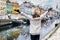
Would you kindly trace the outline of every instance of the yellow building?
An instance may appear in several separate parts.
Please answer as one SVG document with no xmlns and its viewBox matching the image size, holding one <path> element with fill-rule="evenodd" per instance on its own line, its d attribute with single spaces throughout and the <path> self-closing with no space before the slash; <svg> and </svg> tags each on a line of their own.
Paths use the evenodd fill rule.
<svg viewBox="0 0 60 40">
<path fill-rule="evenodd" d="M 13 5 L 13 9 L 12 13 L 15 14 L 19 14 L 20 13 L 19 9 L 20 11 L 19 4 L 18 3 L 14 3 Z"/>
</svg>

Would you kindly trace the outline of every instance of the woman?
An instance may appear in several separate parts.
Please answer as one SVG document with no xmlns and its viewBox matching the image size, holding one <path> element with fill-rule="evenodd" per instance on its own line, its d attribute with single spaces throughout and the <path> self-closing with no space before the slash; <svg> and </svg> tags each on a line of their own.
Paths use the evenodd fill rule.
<svg viewBox="0 0 60 40">
<path fill-rule="evenodd" d="M 32 16 L 30 15 L 28 15 L 22 12 L 20 13 L 30 20 L 30 32 L 29 32 L 31 36 L 31 40 L 39 40 L 40 36 L 41 23 L 41 19 L 46 15 L 48 11 L 47 11 L 44 13 L 40 15 L 37 14 L 37 12 L 33 12 L 36 11 L 33 7 L 34 10 L 32 11 Z"/>
</svg>

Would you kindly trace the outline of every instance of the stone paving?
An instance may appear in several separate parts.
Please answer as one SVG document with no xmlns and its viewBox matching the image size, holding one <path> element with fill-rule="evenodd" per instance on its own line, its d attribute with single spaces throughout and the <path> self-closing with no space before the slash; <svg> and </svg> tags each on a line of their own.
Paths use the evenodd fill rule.
<svg viewBox="0 0 60 40">
<path fill-rule="evenodd" d="M 60 40 L 60 28 L 48 39 L 49 40 Z"/>
</svg>

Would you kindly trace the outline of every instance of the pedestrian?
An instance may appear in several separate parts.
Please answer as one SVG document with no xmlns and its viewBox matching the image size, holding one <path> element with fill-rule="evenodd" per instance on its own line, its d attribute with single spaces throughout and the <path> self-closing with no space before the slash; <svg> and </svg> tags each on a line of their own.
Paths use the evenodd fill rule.
<svg viewBox="0 0 60 40">
<path fill-rule="evenodd" d="M 30 20 L 30 27 L 29 31 L 31 38 L 31 40 L 39 40 L 40 38 L 40 34 L 41 24 L 41 20 L 48 12 L 47 10 L 46 12 L 40 15 L 37 14 L 37 12 L 32 12 L 32 15 L 27 15 L 26 13 L 22 12 L 20 13 L 23 15 L 28 19 Z"/>
</svg>

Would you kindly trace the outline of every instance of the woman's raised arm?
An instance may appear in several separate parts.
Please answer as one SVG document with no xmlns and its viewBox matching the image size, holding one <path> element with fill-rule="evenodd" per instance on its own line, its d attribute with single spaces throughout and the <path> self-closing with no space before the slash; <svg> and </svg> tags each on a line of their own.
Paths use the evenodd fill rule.
<svg viewBox="0 0 60 40">
<path fill-rule="evenodd" d="M 27 15 L 26 13 L 22 12 L 20 13 L 26 17 L 26 18 L 30 20 L 31 19 L 33 19 L 31 15 Z"/>
</svg>

